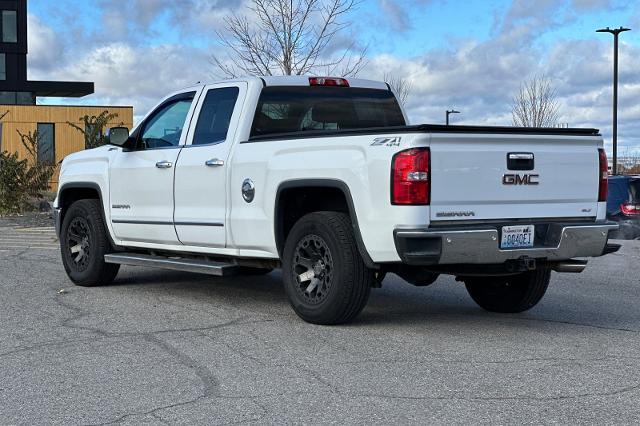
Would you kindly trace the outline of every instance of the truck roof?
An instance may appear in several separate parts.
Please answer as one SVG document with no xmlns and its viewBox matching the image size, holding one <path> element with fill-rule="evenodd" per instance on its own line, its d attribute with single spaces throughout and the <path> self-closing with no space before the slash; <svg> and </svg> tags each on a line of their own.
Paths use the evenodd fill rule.
<svg viewBox="0 0 640 426">
<path fill-rule="evenodd" d="M 309 78 L 315 76 L 303 75 L 295 75 L 293 76 L 272 76 L 244 77 L 215 81 L 211 81 L 203 82 L 191 87 L 197 87 L 204 86 L 208 84 L 212 84 L 243 81 L 257 81 L 266 87 L 269 86 L 310 86 Z M 390 90 L 390 87 L 384 82 L 372 80 L 356 78 L 334 77 L 326 77 L 329 78 L 342 78 L 348 81 L 349 87 Z"/>
<path fill-rule="evenodd" d="M 310 86 L 309 78 L 315 76 L 299 76 L 270 76 L 260 77 L 266 86 Z M 350 87 L 389 90 L 389 86 L 383 82 L 372 80 L 355 78 L 337 77 L 334 76 L 330 78 L 343 78 L 348 81 Z"/>
</svg>

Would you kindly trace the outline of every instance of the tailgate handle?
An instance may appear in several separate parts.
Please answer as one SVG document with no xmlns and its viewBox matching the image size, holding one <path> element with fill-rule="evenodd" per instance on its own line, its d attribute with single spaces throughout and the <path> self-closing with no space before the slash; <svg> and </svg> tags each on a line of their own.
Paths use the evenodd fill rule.
<svg viewBox="0 0 640 426">
<path fill-rule="evenodd" d="M 534 153 L 514 152 L 507 154 L 507 168 L 510 170 L 534 170 Z"/>
</svg>

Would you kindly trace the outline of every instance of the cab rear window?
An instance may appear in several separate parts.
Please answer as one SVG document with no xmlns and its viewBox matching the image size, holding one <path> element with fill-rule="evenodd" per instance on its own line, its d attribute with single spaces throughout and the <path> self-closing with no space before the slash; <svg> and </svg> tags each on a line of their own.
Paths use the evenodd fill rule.
<svg viewBox="0 0 640 426">
<path fill-rule="evenodd" d="M 406 124 L 401 109 L 392 93 L 388 90 L 336 87 L 287 87 L 276 86 L 263 88 L 252 126 L 251 136 L 256 137 L 279 134 L 295 133 L 309 131 L 360 129 L 378 127 L 402 126 Z"/>
</svg>

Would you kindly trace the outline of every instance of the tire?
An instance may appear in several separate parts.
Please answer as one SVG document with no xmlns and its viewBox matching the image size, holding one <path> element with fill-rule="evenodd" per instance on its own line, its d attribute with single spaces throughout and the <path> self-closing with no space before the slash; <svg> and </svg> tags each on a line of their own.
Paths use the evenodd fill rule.
<svg viewBox="0 0 640 426">
<path fill-rule="evenodd" d="M 251 276 L 264 275 L 271 273 L 273 270 L 273 268 L 266 268 L 254 267 L 242 266 L 238 268 L 238 273 L 241 275 L 247 275 Z"/>
<path fill-rule="evenodd" d="M 309 214 L 303 217 L 294 225 L 287 238 L 283 253 L 282 270 L 285 289 L 291 305 L 298 316 L 309 323 L 324 325 L 342 324 L 353 320 L 362 310 L 367 303 L 374 277 L 374 272 L 366 267 L 357 248 L 352 225 L 348 215 L 342 213 L 322 211 Z"/>
<path fill-rule="evenodd" d="M 110 284 L 115 278 L 119 270 L 120 264 L 109 264 L 104 261 L 104 255 L 112 251 L 112 247 L 107 235 L 99 201 L 94 199 L 87 199 L 74 202 L 69 208 L 65 214 L 60 234 L 61 255 L 66 273 L 73 283 L 79 286 L 97 286 Z"/>
<path fill-rule="evenodd" d="M 544 266 L 532 271 L 512 276 L 502 277 L 471 277 L 463 279 L 467 290 L 471 297 L 479 306 L 488 311 L 502 313 L 516 313 L 523 312 L 532 308 L 540 301 L 546 292 L 550 281 L 551 271 L 548 267 Z"/>
</svg>

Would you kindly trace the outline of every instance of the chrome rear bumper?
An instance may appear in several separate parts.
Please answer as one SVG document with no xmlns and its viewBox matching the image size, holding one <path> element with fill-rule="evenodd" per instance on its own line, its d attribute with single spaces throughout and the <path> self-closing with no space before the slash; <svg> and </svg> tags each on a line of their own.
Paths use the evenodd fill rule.
<svg viewBox="0 0 640 426">
<path fill-rule="evenodd" d="M 500 232 L 498 226 L 467 228 L 451 228 L 443 229 L 435 228 L 411 230 L 400 229 L 395 231 L 396 248 L 402 261 L 408 264 L 425 265 L 450 264 L 498 264 L 523 257 L 542 258 L 552 261 L 568 260 L 577 257 L 596 257 L 604 254 L 610 231 L 618 230 L 618 225 L 611 222 L 582 224 L 544 224 L 546 230 L 540 241 L 536 240 L 534 247 L 523 249 L 503 249 L 499 248 Z"/>
</svg>

